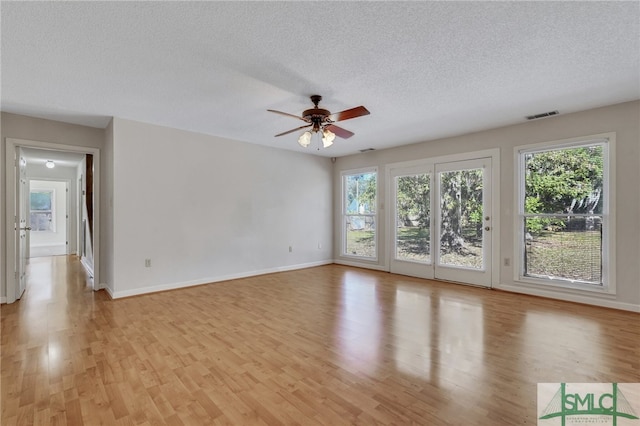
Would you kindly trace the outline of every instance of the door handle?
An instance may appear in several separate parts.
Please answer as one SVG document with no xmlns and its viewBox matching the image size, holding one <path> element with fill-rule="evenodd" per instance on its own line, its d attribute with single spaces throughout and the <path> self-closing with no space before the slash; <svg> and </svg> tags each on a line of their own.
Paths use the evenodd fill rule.
<svg viewBox="0 0 640 426">
<path fill-rule="evenodd" d="M 30 227 L 21 227 L 20 230 L 22 230 L 29 231 L 33 229 Z"/>
</svg>

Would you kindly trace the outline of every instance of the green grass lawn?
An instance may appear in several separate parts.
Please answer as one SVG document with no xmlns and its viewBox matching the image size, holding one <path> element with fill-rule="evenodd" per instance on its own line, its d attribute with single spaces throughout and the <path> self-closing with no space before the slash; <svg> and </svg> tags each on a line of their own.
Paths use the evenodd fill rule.
<svg viewBox="0 0 640 426">
<path fill-rule="evenodd" d="M 397 248 L 396 259 L 426 262 L 430 260 L 430 245 L 429 241 L 430 235 L 429 229 L 421 228 L 416 226 L 414 227 L 406 227 L 398 228 L 397 233 Z"/>
<path fill-rule="evenodd" d="M 536 236 L 526 244 L 527 274 L 532 276 L 553 277 L 597 283 L 601 282 L 601 258 L 600 254 L 601 238 L 599 231 L 576 232 L 562 231 L 548 231 Z M 417 227 L 398 227 L 397 259 L 426 262 L 430 260 L 429 230 Z M 467 237 L 461 251 L 445 251 L 440 258 L 441 264 L 478 268 L 482 268 L 482 249 L 479 241 Z M 347 232 L 347 253 L 365 257 L 375 257 L 374 230 L 357 230 Z"/>
<path fill-rule="evenodd" d="M 527 244 L 526 252 L 527 266 L 527 275 L 549 277 L 555 277 L 597 283 L 601 283 L 601 236 L 599 231 L 574 232 L 564 231 L 547 231 L 535 236 Z"/>
<path fill-rule="evenodd" d="M 367 257 L 375 257 L 375 232 L 372 230 L 349 230 L 347 233 L 347 238 L 346 253 L 352 255 Z"/>
</svg>

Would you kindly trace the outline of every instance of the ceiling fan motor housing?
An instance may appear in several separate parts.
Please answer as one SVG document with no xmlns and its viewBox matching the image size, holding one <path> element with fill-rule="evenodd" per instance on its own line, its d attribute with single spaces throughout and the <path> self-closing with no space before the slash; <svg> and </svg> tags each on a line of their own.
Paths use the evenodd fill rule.
<svg viewBox="0 0 640 426">
<path fill-rule="evenodd" d="M 322 98 L 320 95 L 313 95 L 309 97 L 313 103 L 315 107 L 314 108 L 305 110 L 302 114 L 302 117 L 307 121 L 313 124 L 313 131 L 318 132 L 320 129 L 322 124 L 329 121 L 328 118 L 331 112 L 325 109 L 319 108 L 318 105 Z"/>
<path fill-rule="evenodd" d="M 315 119 L 319 119 L 322 121 L 326 118 L 331 114 L 328 110 L 320 108 L 314 108 L 306 110 L 302 113 L 303 118 L 313 121 Z"/>
</svg>

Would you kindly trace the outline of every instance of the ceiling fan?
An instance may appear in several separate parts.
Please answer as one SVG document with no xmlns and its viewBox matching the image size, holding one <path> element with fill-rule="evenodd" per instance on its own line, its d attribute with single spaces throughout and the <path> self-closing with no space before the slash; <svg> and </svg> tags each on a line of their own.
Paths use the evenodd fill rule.
<svg viewBox="0 0 640 426">
<path fill-rule="evenodd" d="M 315 107 L 306 110 L 299 116 L 275 110 L 268 109 L 268 111 L 302 120 L 308 124 L 276 135 L 274 136 L 278 137 L 304 129 L 310 128 L 299 137 L 298 142 L 302 147 L 308 147 L 311 141 L 311 137 L 313 133 L 322 132 L 322 141 L 325 148 L 331 146 L 336 136 L 347 139 L 355 134 L 332 123 L 359 117 L 370 114 L 370 113 L 364 106 L 360 106 L 332 114 L 331 112 L 318 106 L 319 102 L 323 99 L 320 95 L 312 95 L 310 98 Z"/>
</svg>

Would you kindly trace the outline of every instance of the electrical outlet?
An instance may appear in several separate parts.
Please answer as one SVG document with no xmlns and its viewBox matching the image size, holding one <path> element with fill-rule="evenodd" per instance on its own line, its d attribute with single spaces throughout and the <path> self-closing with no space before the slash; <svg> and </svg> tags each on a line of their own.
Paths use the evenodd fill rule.
<svg viewBox="0 0 640 426">
<path fill-rule="evenodd" d="M 505 256 L 503 263 L 505 267 L 511 266 L 510 265 L 510 258 L 506 257 Z"/>
<path fill-rule="evenodd" d="M 151 259 L 145 259 L 145 267 L 151 267 Z"/>
<path fill-rule="evenodd" d="M 317 245 L 318 249 L 322 249 L 322 243 L 318 242 L 318 247 Z"/>
<path fill-rule="evenodd" d="M 289 252 L 291 253 L 293 251 L 293 247 L 291 246 L 289 246 Z"/>
</svg>

